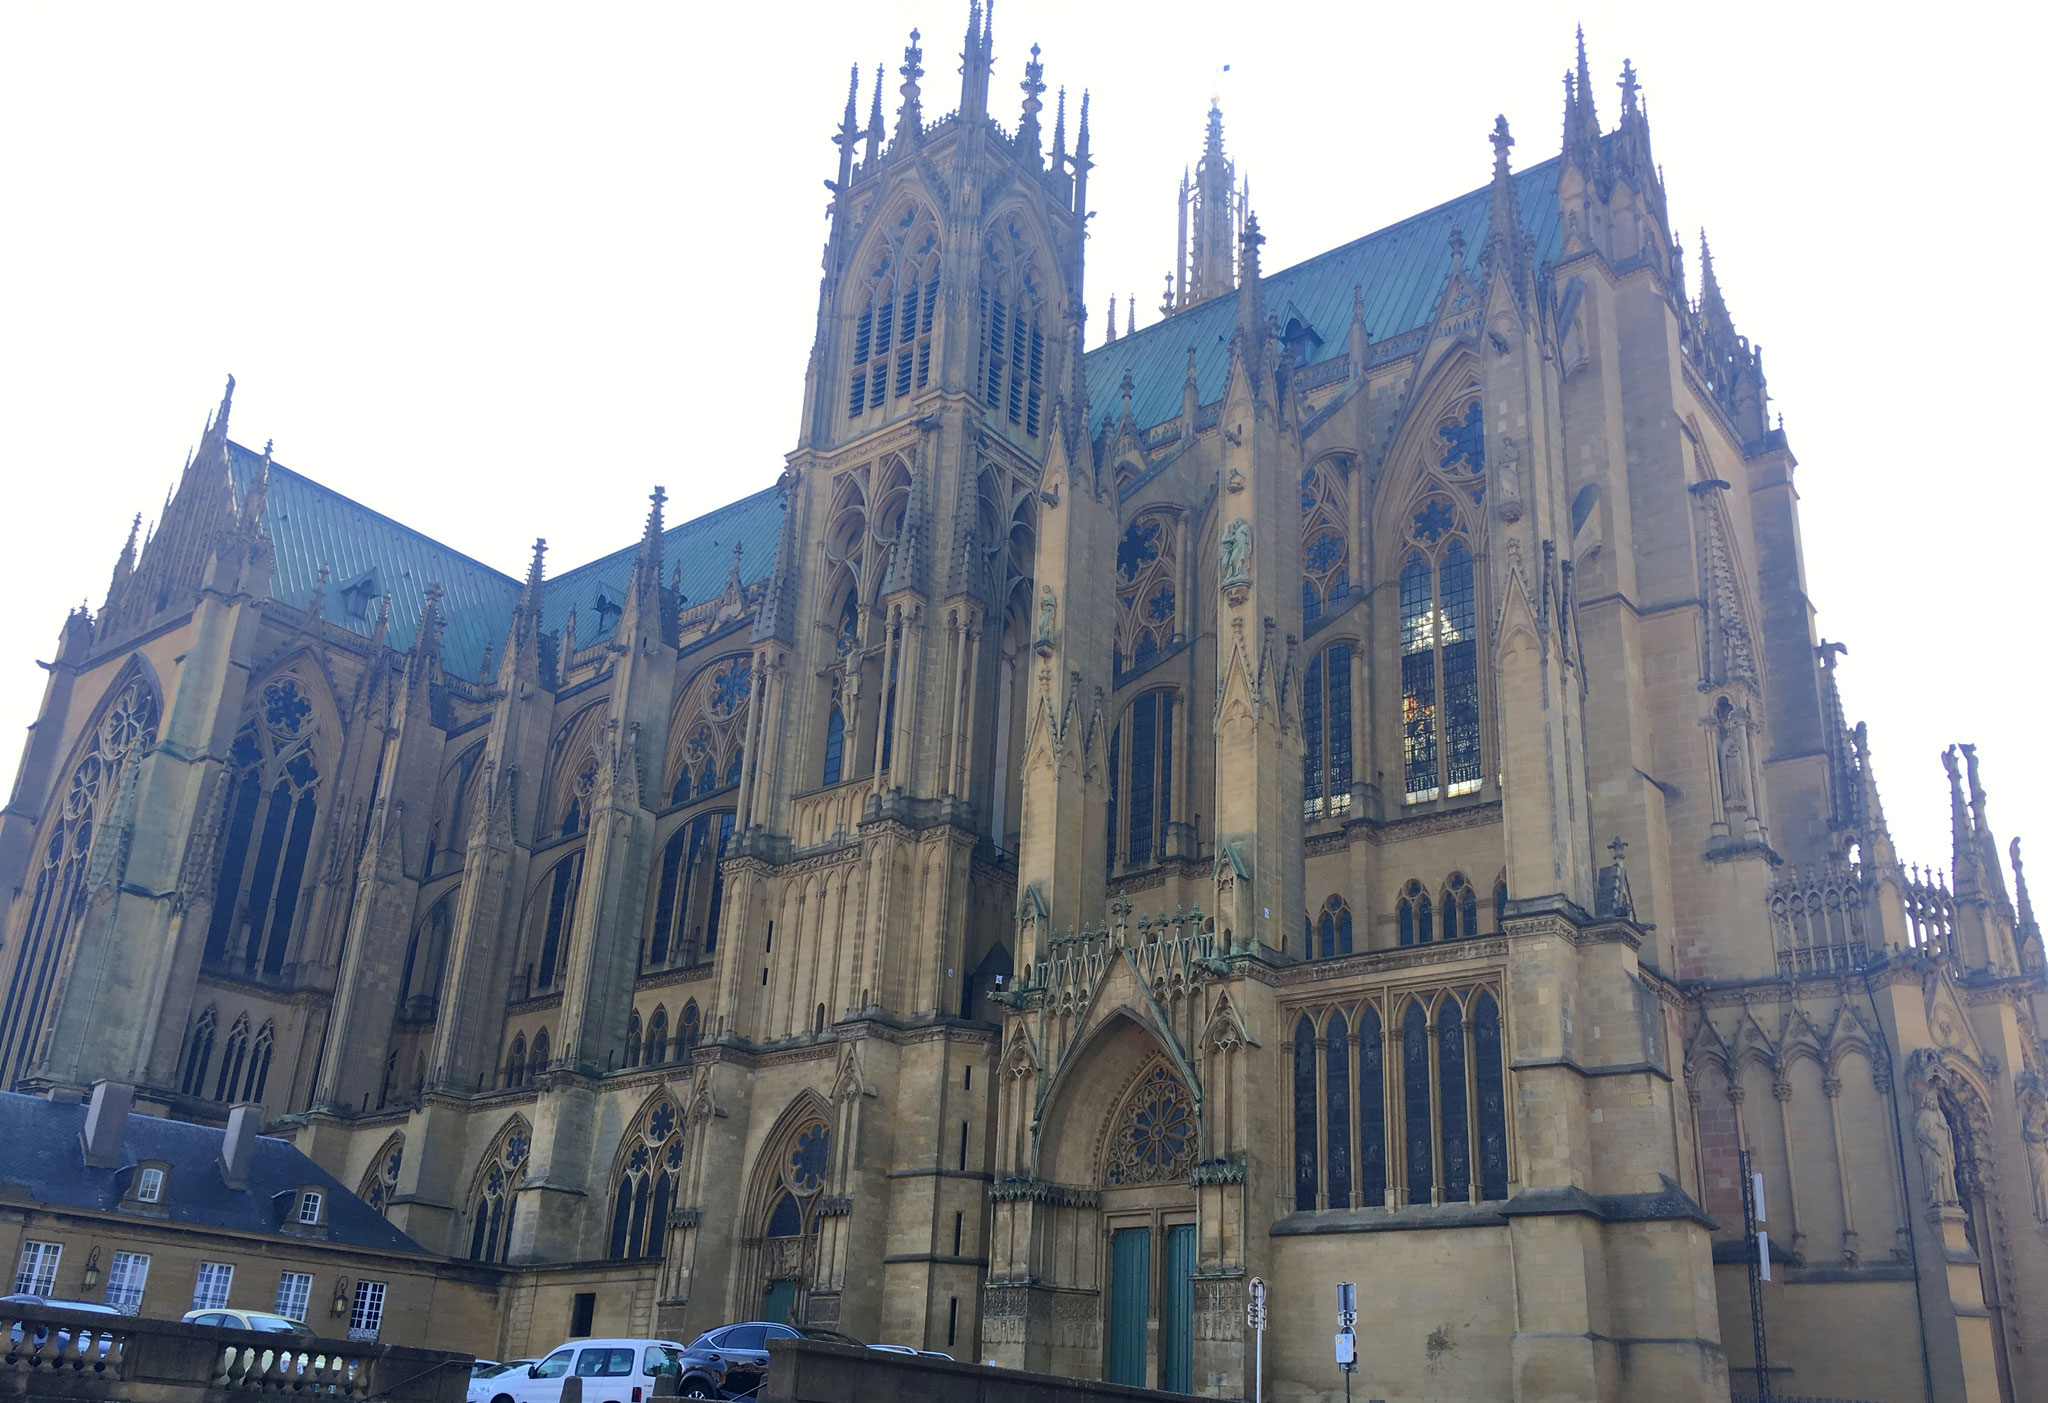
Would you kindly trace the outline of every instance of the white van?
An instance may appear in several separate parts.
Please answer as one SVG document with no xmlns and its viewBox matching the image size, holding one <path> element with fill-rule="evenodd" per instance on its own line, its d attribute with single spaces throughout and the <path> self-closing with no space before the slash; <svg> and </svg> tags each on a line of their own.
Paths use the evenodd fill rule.
<svg viewBox="0 0 2048 1403">
<path fill-rule="evenodd" d="M 583 1403 L 649 1403 L 658 1375 L 680 1373 L 683 1347 L 677 1342 L 642 1338 L 581 1339 L 564 1344 L 528 1368 L 510 1370 L 489 1381 L 495 1388 L 490 1403 L 560 1403 L 565 1379 L 573 1375 L 581 1379 Z"/>
</svg>

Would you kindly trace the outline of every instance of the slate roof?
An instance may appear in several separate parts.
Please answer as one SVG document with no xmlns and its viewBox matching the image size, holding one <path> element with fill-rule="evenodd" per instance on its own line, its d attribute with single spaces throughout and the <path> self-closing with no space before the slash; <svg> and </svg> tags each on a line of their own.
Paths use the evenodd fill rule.
<svg viewBox="0 0 2048 1403">
<path fill-rule="evenodd" d="M 265 519 L 275 550 L 271 597 L 294 608 L 309 606 L 323 561 L 331 567 L 325 601 L 325 619 L 368 638 L 374 630 L 378 600 L 387 589 L 393 597 L 387 640 L 399 650 L 411 647 L 429 582 L 443 585 L 443 664 L 452 675 L 476 678 L 486 651 L 502 648 L 523 581 L 509 576 L 273 460 Z M 680 566 L 680 589 L 691 603 L 713 598 L 724 586 L 735 542 L 743 547 L 742 579 L 747 585 L 765 577 L 772 565 L 782 512 L 780 492 L 771 487 L 668 529 L 664 536 L 664 582 Z M 560 630 L 571 606 L 577 607 L 579 643 L 603 636 L 597 596 L 619 601 L 630 577 L 636 543 L 547 580 L 544 630 Z M 246 494 L 262 455 L 230 442 L 230 467 L 238 499 Z M 368 586 L 369 606 L 359 618 L 348 613 L 343 590 L 359 580 Z"/>
<path fill-rule="evenodd" d="M 1298 313 L 1322 340 L 1305 363 L 1313 365 L 1347 353 L 1355 284 L 1363 288 L 1365 321 L 1375 343 L 1428 325 L 1451 268 L 1450 233 L 1455 223 L 1467 241 L 1466 261 L 1475 276 L 1489 221 L 1492 188 L 1488 185 L 1261 279 L 1264 305 L 1284 323 Z M 1113 428 L 1121 413 L 1121 380 L 1127 369 L 1133 376 L 1133 419 L 1141 431 L 1180 415 L 1189 346 L 1195 348 L 1197 389 L 1203 405 L 1222 399 L 1229 366 L 1229 343 L 1236 324 L 1238 295 L 1234 290 L 1094 349 L 1084 359 L 1095 434 Z M 1555 157 L 1514 174 L 1521 224 L 1534 237 L 1536 263 L 1555 259 L 1562 247 L 1556 188 L 1561 158 Z"/>
<path fill-rule="evenodd" d="M 0 1180 L 43 1206 L 112 1212 L 118 1209 L 139 1161 L 159 1161 L 169 1165 L 162 1215 L 139 1220 L 277 1234 L 297 1190 L 306 1185 L 327 1190 L 328 1244 L 417 1253 L 423 1250 L 287 1141 L 261 1135 L 255 1139 L 246 1189 L 236 1190 L 226 1186 L 217 1163 L 224 1130 L 133 1112 L 125 1120 L 119 1169 L 87 1167 L 81 1139 L 88 1106 L 0 1091 Z"/>
</svg>

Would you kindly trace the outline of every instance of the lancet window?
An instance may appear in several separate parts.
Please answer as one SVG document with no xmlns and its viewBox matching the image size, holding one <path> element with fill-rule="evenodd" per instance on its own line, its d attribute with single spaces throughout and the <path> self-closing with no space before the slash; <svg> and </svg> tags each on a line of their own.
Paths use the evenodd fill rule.
<svg viewBox="0 0 2048 1403">
<path fill-rule="evenodd" d="M 915 205 L 907 207 L 876 253 L 863 292 L 862 309 L 854 321 L 846 413 L 853 419 L 925 387 L 930 383 L 933 331 L 939 284 L 938 242 L 933 221 Z"/>
<path fill-rule="evenodd" d="M 1507 1198 L 1509 1175 L 1503 1048 L 1498 1004 L 1492 990 L 1481 987 L 1406 996 L 1390 1023 L 1378 995 L 1355 1007 L 1302 1012 L 1295 1020 L 1292 1042 L 1294 1201 L 1297 1211 L 1495 1201 Z"/>
<path fill-rule="evenodd" d="M 399 1173 L 403 1160 L 404 1137 L 402 1133 L 394 1132 L 374 1156 L 359 1183 L 357 1196 L 375 1211 L 384 1212 L 396 1191 Z"/>
<path fill-rule="evenodd" d="M 665 1006 L 657 1006 L 650 1020 L 644 1047 L 644 1060 L 649 1065 L 659 1065 L 667 1061 L 669 1044 L 668 1036 L 669 1028 L 668 1017 Z"/>
<path fill-rule="evenodd" d="M 617 1260 L 659 1256 L 664 1250 L 668 1216 L 675 1199 L 685 1152 L 685 1122 L 682 1114 L 674 1102 L 663 1095 L 646 1107 L 625 1135 L 613 1173 L 612 1210 L 609 1256 Z"/>
<path fill-rule="evenodd" d="M 599 701 L 583 709 L 557 729 L 550 741 L 547 759 L 549 786 L 538 836 L 543 840 L 576 835 L 588 826 L 610 720 L 609 706 Z"/>
<path fill-rule="evenodd" d="M 736 654 L 714 660 L 699 671 L 679 699 L 671 718 L 666 768 L 668 804 L 679 805 L 739 782 L 748 702 L 751 690 L 751 658 L 746 654 Z"/>
<path fill-rule="evenodd" d="M 523 1117 L 514 1116 L 499 1133 L 480 1164 L 470 1194 L 471 1237 L 469 1259 L 498 1263 L 508 1259 L 516 1208 L 514 1196 L 523 1179 L 531 1144 L 531 1130 Z"/>
<path fill-rule="evenodd" d="M 1155 689 L 1136 697 L 1111 740 L 1110 760 L 1109 862 L 1114 867 L 1121 843 L 1123 862 L 1128 867 L 1146 866 L 1165 857 L 1173 818 L 1176 709 L 1177 693 Z"/>
<path fill-rule="evenodd" d="M 1117 557 L 1117 596 L 1120 610 L 1113 667 L 1119 673 L 1139 671 L 1150 664 L 1179 634 L 1177 611 L 1178 567 L 1178 520 L 1170 511 L 1154 510 L 1142 513 L 1128 525 L 1119 543 Z"/>
<path fill-rule="evenodd" d="M 979 297 L 981 324 L 978 383 L 987 407 L 1029 438 L 1040 434 L 1046 364 L 1045 301 L 1033 252 L 1013 218 L 984 236 Z"/>
<path fill-rule="evenodd" d="M 723 893 L 722 860 L 733 837 L 735 818 L 733 810 L 702 812 L 675 830 L 663 848 L 652 925 L 642 964 L 647 969 L 699 964 L 715 953 Z"/>
<path fill-rule="evenodd" d="M 1303 564 L 1302 602 L 1304 627 L 1347 604 L 1351 591 L 1350 512 L 1348 486 L 1351 465 L 1349 459 L 1335 458 L 1312 467 L 1303 474 L 1301 489 Z"/>
<path fill-rule="evenodd" d="M 189 1096 L 203 1096 L 203 1089 L 215 1046 L 218 1015 L 215 1007 L 209 1005 L 195 1020 L 187 1038 L 181 1066 L 180 1093 Z"/>
<path fill-rule="evenodd" d="M 1479 675 L 1475 570 L 1463 512 L 1448 493 L 1433 493 L 1412 513 L 1407 552 L 1399 577 L 1404 794 L 1409 803 L 1476 792 L 1481 784 Z"/>
<path fill-rule="evenodd" d="M 1435 938 L 1435 906 L 1428 892 L 1419 881 L 1411 880 L 1405 884 L 1397 901 L 1396 913 L 1399 944 L 1403 946 L 1432 943 Z"/>
<path fill-rule="evenodd" d="M 11 1086 L 27 1068 L 73 929 L 84 908 L 84 880 L 96 830 L 127 769 L 155 743 L 160 707 L 155 690 L 141 677 L 133 676 L 116 690 L 74 766 L 41 839 L 33 877 L 23 884 L 29 891 L 26 922 L 13 943 L 4 1004 L 0 1006 L 0 1085 Z"/>
<path fill-rule="evenodd" d="M 452 924 L 457 892 L 450 891 L 435 902 L 426 917 L 416 925 L 408 943 L 402 972 L 400 1017 L 416 1020 L 431 1018 L 434 1014 Z"/>
<path fill-rule="evenodd" d="M 1317 955 L 1325 959 L 1354 953 L 1354 943 L 1352 913 L 1348 903 L 1341 895 L 1332 895 L 1326 901 L 1315 923 Z"/>
<path fill-rule="evenodd" d="M 528 948 L 531 953 L 525 971 L 528 997 L 555 989 L 565 973 L 570 933 L 579 894 L 583 855 L 580 850 L 558 860 L 528 901 Z"/>
<path fill-rule="evenodd" d="M 1453 873 L 1447 880 L 1442 892 L 1439 906 L 1442 924 L 1442 938 L 1446 941 L 1479 936 L 1478 909 L 1476 890 L 1462 873 Z"/>
<path fill-rule="evenodd" d="M 1349 643 L 1336 643 L 1313 656 L 1304 677 L 1302 696 L 1304 747 L 1304 820 L 1311 822 L 1346 815 L 1351 805 L 1353 777 L 1352 684 L 1353 648 Z"/>
<path fill-rule="evenodd" d="M 230 746 L 228 788 L 217 849 L 219 866 L 204 955 L 207 962 L 251 973 L 281 974 L 304 879 L 317 810 L 320 775 L 315 746 L 319 734 L 312 707 L 299 681 L 285 676 L 266 684 Z"/>
</svg>

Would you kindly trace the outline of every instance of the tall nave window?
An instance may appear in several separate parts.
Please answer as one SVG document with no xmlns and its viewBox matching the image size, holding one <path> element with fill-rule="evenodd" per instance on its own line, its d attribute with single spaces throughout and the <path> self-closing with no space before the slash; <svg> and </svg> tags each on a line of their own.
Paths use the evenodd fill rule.
<svg viewBox="0 0 2048 1403">
<path fill-rule="evenodd" d="M 229 791 L 223 813 L 218 876 L 204 953 L 207 962 L 274 976 L 282 972 L 302 887 L 316 815 L 320 776 L 314 748 L 317 731 L 310 704 L 295 681 L 285 677 L 263 688 L 257 713 L 245 721 L 231 747 Z"/>
<path fill-rule="evenodd" d="M 1166 855 L 1167 837 L 1172 821 L 1175 707 L 1176 697 L 1172 692 L 1152 690 L 1136 698 L 1111 740 L 1110 800 L 1108 818 L 1108 862 L 1114 869 L 1120 842 L 1125 866 L 1133 868 L 1148 866 Z"/>
<path fill-rule="evenodd" d="M 1308 822 L 1345 815 L 1350 807 L 1353 778 L 1352 759 L 1352 649 L 1349 643 L 1338 643 L 1314 656 L 1305 675 L 1303 693 L 1304 768 L 1303 817 Z"/>
<path fill-rule="evenodd" d="M 1481 783 L 1479 674 L 1475 564 L 1462 514 L 1449 494 L 1433 493 L 1413 513 L 1407 555 L 1399 575 L 1404 797 L 1410 803 L 1477 792 Z"/>
</svg>

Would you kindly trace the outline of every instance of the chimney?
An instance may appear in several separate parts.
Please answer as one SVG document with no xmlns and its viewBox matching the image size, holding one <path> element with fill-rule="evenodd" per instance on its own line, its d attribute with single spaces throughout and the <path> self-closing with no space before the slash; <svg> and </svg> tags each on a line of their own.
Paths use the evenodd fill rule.
<svg viewBox="0 0 2048 1403">
<path fill-rule="evenodd" d="M 219 1154 L 219 1163 L 224 1181 L 229 1188 L 239 1190 L 247 1187 L 249 1169 L 253 1160 L 254 1144 L 261 1123 L 262 1107 L 254 1103 L 243 1103 L 231 1107 Z"/>
<path fill-rule="evenodd" d="M 86 1165 L 93 1168 L 117 1168 L 120 1164 L 125 1124 L 133 1104 L 134 1090 L 133 1085 L 101 1079 L 94 1083 L 81 1137 Z"/>
</svg>

